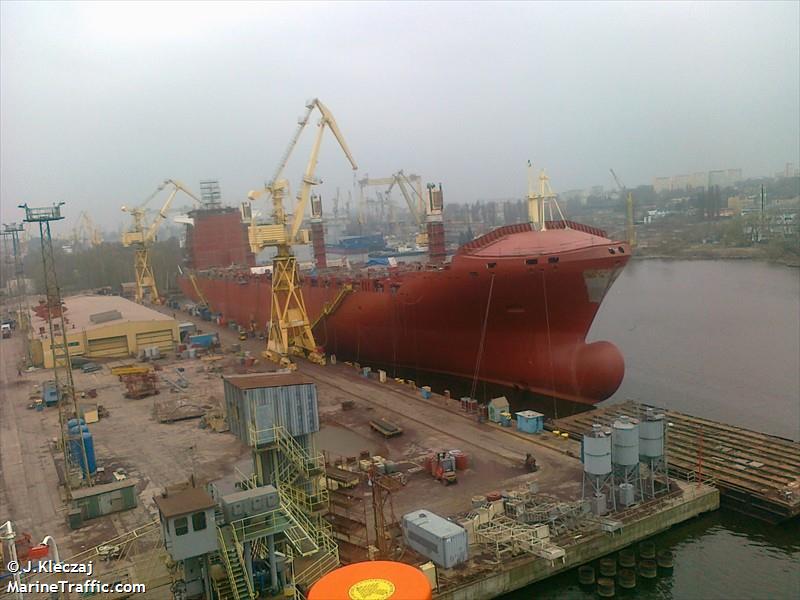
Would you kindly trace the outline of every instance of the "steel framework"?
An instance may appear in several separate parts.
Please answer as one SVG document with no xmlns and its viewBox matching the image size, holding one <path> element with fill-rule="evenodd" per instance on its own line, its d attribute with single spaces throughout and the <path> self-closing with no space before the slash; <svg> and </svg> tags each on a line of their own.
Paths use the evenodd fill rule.
<svg viewBox="0 0 800 600">
<path fill-rule="evenodd" d="M 25 282 L 23 266 L 21 258 L 21 248 L 19 236 L 20 232 L 24 231 L 24 226 L 21 224 L 13 223 L 11 224 L 4 224 L 3 230 L 0 234 L 7 238 L 11 238 L 13 254 L 15 288 L 15 294 L 17 302 L 17 324 L 19 328 L 26 340 L 25 346 L 26 358 L 28 365 L 32 364 L 32 358 L 30 346 L 27 340 L 30 329 L 30 318 L 27 299 L 27 290 Z"/>
<path fill-rule="evenodd" d="M 20 205 L 26 211 L 25 222 L 39 224 L 47 311 L 48 330 L 53 361 L 53 371 L 56 388 L 60 395 L 58 404 L 62 451 L 64 459 L 64 479 L 67 498 L 71 499 L 73 480 L 81 481 L 86 485 L 93 485 L 84 438 L 80 426 L 75 437 L 68 431 L 68 420 L 79 415 L 78 406 L 71 365 L 65 324 L 53 250 L 50 222 L 64 219 L 60 207 L 65 203 L 61 202 L 50 207 L 36 208 Z M 71 450 L 72 437 L 76 438 L 80 451 L 80 456 L 76 457 Z"/>
</svg>

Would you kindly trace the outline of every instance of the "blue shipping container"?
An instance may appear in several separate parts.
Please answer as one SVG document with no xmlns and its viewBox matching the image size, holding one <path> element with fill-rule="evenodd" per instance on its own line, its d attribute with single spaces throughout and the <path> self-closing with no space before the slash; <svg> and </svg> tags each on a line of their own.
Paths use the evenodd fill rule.
<svg viewBox="0 0 800 600">
<path fill-rule="evenodd" d="M 217 338 L 217 333 L 208 333 L 206 334 L 201 334 L 189 336 L 189 342 L 194 345 L 203 347 L 207 348 L 216 342 Z"/>
</svg>

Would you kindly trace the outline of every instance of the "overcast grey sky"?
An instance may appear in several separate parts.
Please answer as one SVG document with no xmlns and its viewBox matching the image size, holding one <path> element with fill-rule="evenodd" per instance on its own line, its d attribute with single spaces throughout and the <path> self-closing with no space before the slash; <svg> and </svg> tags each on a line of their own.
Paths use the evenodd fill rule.
<svg viewBox="0 0 800 600">
<path fill-rule="evenodd" d="M 800 163 L 800 2 L 738 3 L 484 3 L 440 3 L 192 4 L 2 2 L 0 17 L 0 196 L 3 222 L 21 220 L 16 204 L 66 200 L 70 220 L 86 207 L 101 225 L 114 229 L 124 218 L 119 205 L 140 203 L 165 177 L 180 179 L 196 190 L 201 178 L 219 178 L 226 201 L 236 205 L 269 177 L 286 145 L 307 98 L 317 96 L 333 111 L 363 174 L 381 177 L 401 168 L 445 185 L 445 201 L 460 202 L 522 194 L 526 187 L 525 161 L 548 168 L 555 190 L 612 183 L 607 169 L 612 166 L 629 186 L 650 182 L 653 176 L 740 166 L 747 175 L 773 174 L 788 161 Z M 317 173 L 326 182 L 319 188 L 325 198 L 350 189 L 353 174 L 332 135 L 325 139 Z M 314 133 L 309 128 L 287 172 L 295 192 Z"/>
</svg>

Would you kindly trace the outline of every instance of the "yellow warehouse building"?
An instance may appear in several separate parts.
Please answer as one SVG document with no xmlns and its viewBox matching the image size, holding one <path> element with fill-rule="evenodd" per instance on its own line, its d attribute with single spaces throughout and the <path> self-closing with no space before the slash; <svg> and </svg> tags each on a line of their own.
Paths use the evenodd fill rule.
<svg viewBox="0 0 800 600">
<path fill-rule="evenodd" d="M 79 356 L 96 359 L 105 358 L 124 358 L 137 355 L 140 349 L 156 346 L 163 352 L 171 351 L 179 338 L 177 321 L 166 315 L 118 296 L 81 295 L 64 298 L 65 309 L 64 313 L 69 353 L 71 357 Z M 34 365 L 53 368 L 53 358 L 47 321 L 31 311 L 31 348 Z M 61 334 L 56 330 L 56 337 Z"/>
</svg>

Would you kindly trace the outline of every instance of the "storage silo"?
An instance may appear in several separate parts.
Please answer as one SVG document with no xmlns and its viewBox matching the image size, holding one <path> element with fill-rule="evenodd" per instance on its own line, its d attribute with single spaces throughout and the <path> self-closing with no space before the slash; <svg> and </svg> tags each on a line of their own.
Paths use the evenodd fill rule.
<svg viewBox="0 0 800 600">
<path fill-rule="evenodd" d="M 641 485 L 639 463 L 639 421 L 626 415 L 620 415 L 612 425 L 612 459 L 615 482 L 619 485 L 625 484 L 631 484 L 641 499 Z M 626 505 L 633 504 L 630 500 L 630 488 L 626 485 L 624 497 Z"/>
<path fill-rule="evenodd" d="M 592 430 L 584 435 L 582 439 L 582 448 L 583 476 L 582 495 L 584 500 L 590 500 L 593 513 L 597 515 L 606 514 L 609 499 L 614 510 L 616 506 L 614 494 L 614 484 L 612 460 L 612 439 L 609 431 L 604 429 L 598 424 L 593 424 Z"/>
<path fill-rule="evenodd" d="M 645 483 L 643 491 L 646 495 L 652 497 L 669 489 L 666 458 L 666 436 L 667 422 L 664 414 L 656 413 L 653 408 L 647 406 L 641 420 L 639 430 L 640 446 L 639 450 L 640 460 L 646 468 L 644 475 Z"/>
</svg>

